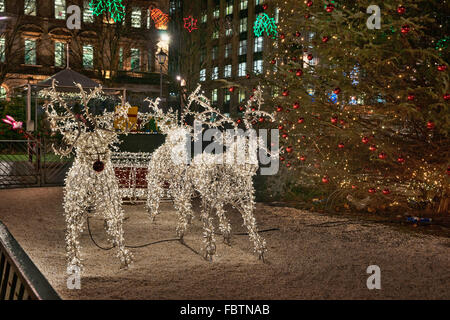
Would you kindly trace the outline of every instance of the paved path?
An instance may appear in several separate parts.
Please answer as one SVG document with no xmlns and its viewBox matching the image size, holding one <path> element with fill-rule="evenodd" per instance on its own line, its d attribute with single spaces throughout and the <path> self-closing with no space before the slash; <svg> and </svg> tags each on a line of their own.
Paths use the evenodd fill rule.
<svg viewBox="0 0 450 320">
<path fill-rule="evenodd" d="M 267 263 L 263 264 L 252 253 L 252 248 L 247 236 L 234 236 L 231 248 L 223 245 L 218 235 L 217 257 L 213 263 L 205 261 L 188 248 L 177 242 L 163 243 L 140 249 L 133 249 L 136 263 L 128 270 L 119 270 L 119 264 L 112 251 L 103 251 L 94 246 L 86 231 L 81 238 L 86 270 L 81 282 L 82 290 L 70 290 L 66 289 L 65 268 L 64 220 L 62 213 L 62 188 L 34 188 L 30 189 L 0 190 L 0 217 L 40 269 L 63 298 L 109 299 L 297 299 L 450 299 L 450 238 L 445 238 L 397 231 L 387 226 L 331 217 L 289 208 L 276 208 L 258 204 L 256 216 L 261 229 L 277 227 L 281 230 L 263 233 L 268 243 Z M 148 219 L 143 206 L 124 206 L 128 217 L 125 223 L 126 244 L 135 245 L 175 236 L 176 216 L 170 203 L 164 203 L 162 207 L 163 212 L 153 225 Z M 368 290 L 366 286 L 366 268 L 370 265 L 378 265 L 381 269 L 381 290 Z M 187 244 L 196 251 L 201 249 L 201 223 L 196 219 L 186 238 Z M 91 223 L 94 237 L 101 244 L 107 246 L 102 220 L 93 218 Z M 228 212 L 235 232 L 243 231 L 241 220 L 237 212 Z"/>
</svg>

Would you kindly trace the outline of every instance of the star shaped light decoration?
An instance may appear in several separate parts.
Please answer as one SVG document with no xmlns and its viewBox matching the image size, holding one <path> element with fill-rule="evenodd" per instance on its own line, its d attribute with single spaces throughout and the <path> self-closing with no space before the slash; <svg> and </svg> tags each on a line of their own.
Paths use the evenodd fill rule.
<svg viewBox="0 0 450 320">
<path fill-rule="evenodd" d="M 190 16 L 186 18 L 183 18 L 184 22 L 184 28 L 191 32 L 194 30 L 198 29 L 197 26 L 197 19 L 196 19 L 191 16 Z"/>
</svg>

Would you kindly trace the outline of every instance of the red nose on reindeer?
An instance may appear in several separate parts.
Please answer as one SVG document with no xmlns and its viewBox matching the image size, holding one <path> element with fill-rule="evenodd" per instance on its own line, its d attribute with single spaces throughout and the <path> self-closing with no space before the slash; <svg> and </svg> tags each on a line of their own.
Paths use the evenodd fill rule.
<svg viewBox="0 0 450 320">
<path fill-rule="evenodd" d="M 94 161 L 93 167 L 94 171 L 99 172 L 103 171 L 104 170 L 104 166 L 105 166 L 103 162 L 99 160 L 98 159 L 95 163 Z"/>
</svg>

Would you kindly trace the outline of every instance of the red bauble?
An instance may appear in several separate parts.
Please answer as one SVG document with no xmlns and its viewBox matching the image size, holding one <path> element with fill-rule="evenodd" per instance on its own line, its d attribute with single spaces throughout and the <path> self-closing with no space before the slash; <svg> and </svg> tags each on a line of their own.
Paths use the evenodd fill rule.
<svg viewBox="0 0 450 320">
<path fill-rule="evenodd" d="M 286 152 L 291 153 L 293 151 L 293 147 L 292 146 L 288 146 L 287 148 L 286 146 Z"/>
<path fill-rule="evenodd" d="M 338 144 L 338 148 L 342 149 L 343 148 L 345 147 L 344 142 L 343 144 L 342 142 Z"/>
<path fill-rule="evenodd" d="M 302 77 L 303 71 L 301 69 L 297 69 L 296 74 L 296 76 L 300 77 L 301 75 Z"/>
<path fill-rule="evenodd" d="M 296 60 L 297 62 L 297 56 L 296 58 L 295 56 L 290 59 L 295 62 Z"/>
<path fill-rule="evenodd" d="M 266 10 L 268 7 L 268 5 L 267 4 L 263 4 L 262 8 L 264 9 L 262 10 Z"/>
<path fill-rule="evenodd" d="M 371 150 L 372 152 L 377 150 L 376 146 L 375 145 L 371 145 L 369 148 L 370 152 Z"/>
<path fill-rule="evenodd" d="M 334 117 L 331 118 L 331 123 L 336 124 L 338 122 L 338 118 L 334 116 Z"/>
<path fill-rule="evenodd" d="M 288 96 L 289 95 L 289 91 L 286 89 L 284 89 L 282 93 L 283 96 Z"/>
<path fill-rule="evenodd" d="M 284 128 L 284 126 L 283 125 L 279 125 L 278 128 L 279 130 L 283 130 Z"/>
<path fill-rule="evenodd" d="M 406 8 L 404 6 L 400 6 L 397 8 L 397 12 L 402 15 L 403 14 L 406 12 Z"/>
<path fill-rule="evenodd" d="M 299 118 L 297 122 L 300 124 L 304 122 L 304 118 Z"/>
<path fill-rule="evenodd" d="M 283 132 L 282 136 L 284 139 L 288 138 L 288 134 L 284 133 Z"/>
<path fill-rule="evenodd" d="M 447 94 L 444 94 L 443 98 L 445 98 L 443 99 L 447 101 L 450 100 L 450 94 L 449 93 L 445 93 Z"/>
<path fill-rule="evenodd" d="M 413 101 L 415 99 L 415 95 L 413 94 L 409 94 L 408 96 L 408 100 L 411 101 Z"/>
<path fill-rule="evenodd" d="M 306 157 L 304 156 L 300 156 L 300 158 L 298 158 L 302 161 L 305 161 L 306 159 Z"/>
<path fill-rule="evenodd" d="M 326 176 L 325 175 L 322 179 L 323 184 L 324 183 L 328 183 L 329 182 L 329 178 Z"/>
<path fill-rule="evenodd" d="M 309 2 L 308 0 L 306 4 L 309 8 L 310 7 L 313 5 L 313 1 L 309 0 Z"/>
<path fill-rule="evenodd" d="M 331 3 L 326 6 L 326 11 L 328 12 L 332 12 L 334 9 L 335 8 L 333 4 Z"/>
<path fill-rule="evenodd" d="M 238 120 L 236 121 L 238 124 L 242 123 L 242 119 L 238 118 L 240 119 L 236 119 Z"/>
<path fill-rule="evenodd" d="M 271 64 L 275 64 L 276 62 L 275 58 L 274 60 L 273 58 L 270 62 Z"/>
<path fill-rule="evenodd" d="M 264 117 L 261 117 L 257 120 L 261 123 L 264 122 L 265 118 L 264 120 Z"/>
<path fill-rule="evenodd" d="M 447 68 L 447 66 L 445 65 L 438 65 L 437 68 L 438 71 L 445 71 Z"/>
<path fill-rule="evenodd" d="M 386 195 L 390 194 L 390 190 L 388 188 L 384 188 L 386 189 L 383 189 L 382 193 L 385 195 Z"/>
<path fill-rule="evenodd" d="M 235 88 L 236 87 L 230 87 L 229 90 L 229 92 L 234 92 Z"/>
<path fill-rule="evenodd" d="M 312 54 L 308 54 L 307 57 L 308 60 L 312 60 L 313 59 L 313 55 Z"/>
<path fill-rule="evenodd" d="M 336 87 L 333 92 L 338 95 L 339 93 L 340 95 L 341 89 L 339 87 Z"/>
<path fill-rule="evenodd" d="M 240 111 L 244 111 L 246 109 L 244 107 L 240 106 L 239 109 Z"/>
<path fill-rule="evenodd" d="M 286 159 L 282 156 L 280 156 L 280 161 L 284 162 L 283 161 Z"/>
<path fill-rule="evenodd" d="M 324 36 L 322 39 L 322 42 L 325 43 L 329 41 L 329 37 L 328 36 Z"/>
<path fill-rule="evenodd" d="M 97 172 L 99 172 L 103 171 L 105 166 L 104 162 L 103 162 L 99 160 L 98 160 L 94 162 L 93 166 L 93 170 Z"/>
<path fill-rule="evenodd" d="M 298 109 L 300 106 L 298 102 L 295 102 L 293 106 L 293 109 Z"/>
<path fill-rule="evenodd" d="M 382 152 L 378 155 L 379 159 L 385 160 L 383 159 L 386 159 L 387 156 L 386 153 Z"/>
<path fill-rule="evenodd" d="M 296 37 L 300 37 L 301 35 L 302 34 L 298 31 L 296 31 L 295 34 Z"/>
<path fill-rule="evenodd" d="M 310 18 L 310 14 L 306 14 L 304 15 L 305 19 L 309 19 Z"/>
<path fill-rule="evenodd" d="M 343 120 L 341 120 L 339 121 L 341 125 L 344 125 L 345 123 L 345 121 Z"/>
<path fill-rule="evenodd" d="M 281 106 L 277 106 L 276 112 L 277 111 L 278 112 L 282 112 L 283 111 L 283 107 Z"/>
<path fill-rule="evenodd" d="M 246 79 L 249 79 L 250 78 L 250 74 L 247 73 L 246 75 Z"/>
<path fill-rule="evenodd" d="M 286 167 L 289 167 L 287 168 L 291 167 L 291 163 L 289 161 L 286 165 Z"/>
<path fill-rule="evenodd" d="M 281 33 L 280 36 L 281 39 L 285 39 L 285 34 L 283 33 Z"/>
<path fill-rule="evenodd" d="M 352 189 L 356 189 L 358 187 L 354 185 L 351 186 Z"/>
<path fill-rule="evenodd" d="M 376 193 L 376 189 L 375 188 L 371 188 L 367 191 L 372 194 Z"/>
<path fill-rule="evenodd" d="M 407 34 L 410 30 L 410 26 L 408 25 L 404 25 L 401 27 L 401 31 L 403 34 Z"/>
<path fill-rule="evenodd" d="M 404 157 L 402 156 L 400 156 L 397 158 L 397 162 L 402 163 L 406 162 L 405 161 Z"/>
<path fill-rule="evenodd" d="M 369 138 L 367 137 L 363 137 L 362 139 L 362 143 L 367 144 L 369 142 Z"/>
<path fill-rule="evenodd" d="M 427 128 L 430 129 L 434 129 L 435 125 L 434 122 L 430 121 L 428 121 L 427 124 Z"/>
</svg>

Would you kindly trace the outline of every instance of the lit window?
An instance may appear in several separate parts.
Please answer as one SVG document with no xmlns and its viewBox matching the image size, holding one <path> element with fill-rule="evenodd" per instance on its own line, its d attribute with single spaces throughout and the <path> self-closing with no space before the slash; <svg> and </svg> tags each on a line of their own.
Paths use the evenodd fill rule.
<svg viewBox="0 0 450 320">
<path fill-rule="evenodd" d="M 66 14 L 65 9 L 66 11 L 66 5 L 65 0 L 55 0 L 54 8 L 55 10 L 55 18 L 58 19 L 64 19 L 66 18 Z"/>
<path fill-rule="evenodd" d="M 124 61 L 123 55 L 124 57 L 123 52 L 123 47 L 120 47 L 119 50 L 119 59 L 118 68 L 119 70 L 123 70 L 124 68 L 123 60 Z"/>
<path fill-rule="evenodd" d="M 147 29 L 150 29 L 151 25 L 151 13 L 150 9 L 147 9 L 146 24 Z"/>
<path fill-rule="evenodd" d="M 246 74 L 246 62 L 243 62 L 239 64 L 238 75 L 240 77 L 245 76 Z"/>
<path fill-rule="evenodd" d="M 263 72 L 263 61 L 261 60 L 256 60 L 254 61 L 253 70 L 255 74 L 259 74 Z"/>
<path fill-rule="evenodd" d="M 215 18 L 219 18 L 220 14 L 220 7 L 218 6 L 216 6 L 215 10 L 213 12 L 213 17 Z"/>
<path fill-rule="evenodd" d="M 58 67 L 63 67 L 65 63 L 65 59 L 66 51 L 65 43 L 61 42 L 55 42 L 55 50 L 54 54 L 55 58 L 55 66 Z"/>
<path fill-rule="evenodd" d="M 217 30 L 216 29 L 213 33 L 212 38 L 214 39 L 218 39 L 219 37 L 219 31 Z"/>
<path fill-rule="evenodd" d="M 90 6 L 90 2 L 89 0 L 85 0 L 84 2 L 83 13 L 83 21 L 86 23 L 90 23 L 94 22 L 94 18 L 93 11 Z"/>
<path fill-rule="evenodd" d="M 27 15 L 36 16 L 36 0 L 25 0 L 24 5 L 24 14 Z"/>
<path fill-rule="evenodd" d="M 247 30 L 247 17 L 240 19 L 240 33 L 248 31 Z"/>
<path fill-rule="evenodd" d="M 241 40 L 239 43 L 239 55 L 243 55 L 247 53 L 247 41 L 245 40 Z"/>
<path fill-rule="evenodd" d="M 231 54 L 232 49 L 232 45 L 231 43 L 227 43 L 225 46 L 225 58 L 228 58 Z"/>
<path fill-rule="evenodd" d="M 218 58 L 218 47 L 216 46 L 215 45 L 212 49 L 212 60 L 214 60 Z"/>
<path fill-rule="evenodd" d="M 207 21 L 207 13 L 204 13 L 201 18 L 201 22 L 204 23 L 208 22 Z"/>
<path fill-rule="evenodd" d="M 5 10 L 5 0 L 0 0 L 0 12 L 4 12 Z"/>
<path fill-rule="evenodd" d="M 277 23 L 279 22 L 279 8 L 275 8 L 274 19 L 276 24 Z"/>
<path fill-rule="evenodd" d="M 255 0 L 255 5 L 259 5 L 264 3 L 264 0 Z"/>
<path fill-rule="evenodd" d="M 1 86 L 0 89 L 0 99 L 6 99 L 7 97 L 7 91 L 5 87 Z"/>
<path fill-rule="evenodd" d="M 140 50 L 136 48 L 132 48 L 131 51 L 131 70 L 134 71 L 140 71 L 140 59 L 141 61 L 140 54 Z"/>
<path fill-rule="evenodd" d="M 231 94 L 229 90 L 225 89 L 226 91 L 224 93 L 224 103 L 226 104 L 230 102 L 231 98 Z"/>
<path fill-rule="evenodd" d="M 4 62 L 5 60 L 5 50 L 6 48 L 5 43 L 5 39 L 6 38 L 2 37 L 0 39 L 0 62 Z"/>
<path fill-rule="evenodd" d="M 200 77 L 199 81 L 205 81 L 206 79 L 206 69 L 202 69 L 201 71 L 200 69 Z"/>
<path fill-rule="evenodd" d="M 213 103 L 217 103 L 218 99 L 218 89 L 213 89 L 212 92 L 212 101 Z"/>
<path fill-rule="evenodd" d="M 248 5 L 248 0 L 241 0 L 240 3 L 240 10 L 244 10 L 247 9 Z"/>
<path fill-rule="evenodd" d="M 83 48 L 83 67 L 86 69 L 93 69 L 93 46 L 91 45 L 84 45 Z"/>
<path fill-rule="evenodd" d="M 26 40 L 25 41 L 25 64 L 30 65 L 36 65 L 36 42 L 37 41 L 28 39 Z"/>
<path fill-rule="evenodd" d="M 214 80 L 218 79 L 219 73 L 219 69 L 218 67 L 214 67 L 213 70 L 212 74 L 211 75 L 211 79 Z"/>
<path fill-rule="evenodd" d="M 229 15 L 233 13 L 233 4 L 232 2 L 228 2 L 226 8 L 226 15 Z"/>
<path fill-rule="evenodd" d="M 224 77 L 227 78 L 231 77 L 231 65 L 225 65 L 224 70 Z"/>
<path fill-rule="evenodd" d="M 246 98 L 245 90 L 244 89 L 240 89 L 239 92 L 239 101 L 240 103 L 243 102 Z"/>
<path fill-rule="evenodd" d="M 254 41 L 254 52 L 262 52 L 263 50 L 263 38 L 262 36 L 260 37 L 256 37 Z"/>
<path fill-rule="evenodd" d="M 141 28 L 141 10 L 142 9 L 134 7 L 136 8 L 132 8 L 131 19 L 131 26 L 135 28 Z"/>
<path fill-rule="evenodd" d="M 231 36 L 232 35 L 232 31 L 233 31 L 231 26 L 227 26 L 229 27 L 226 27 L 226 36 Z"/>
</svg>

